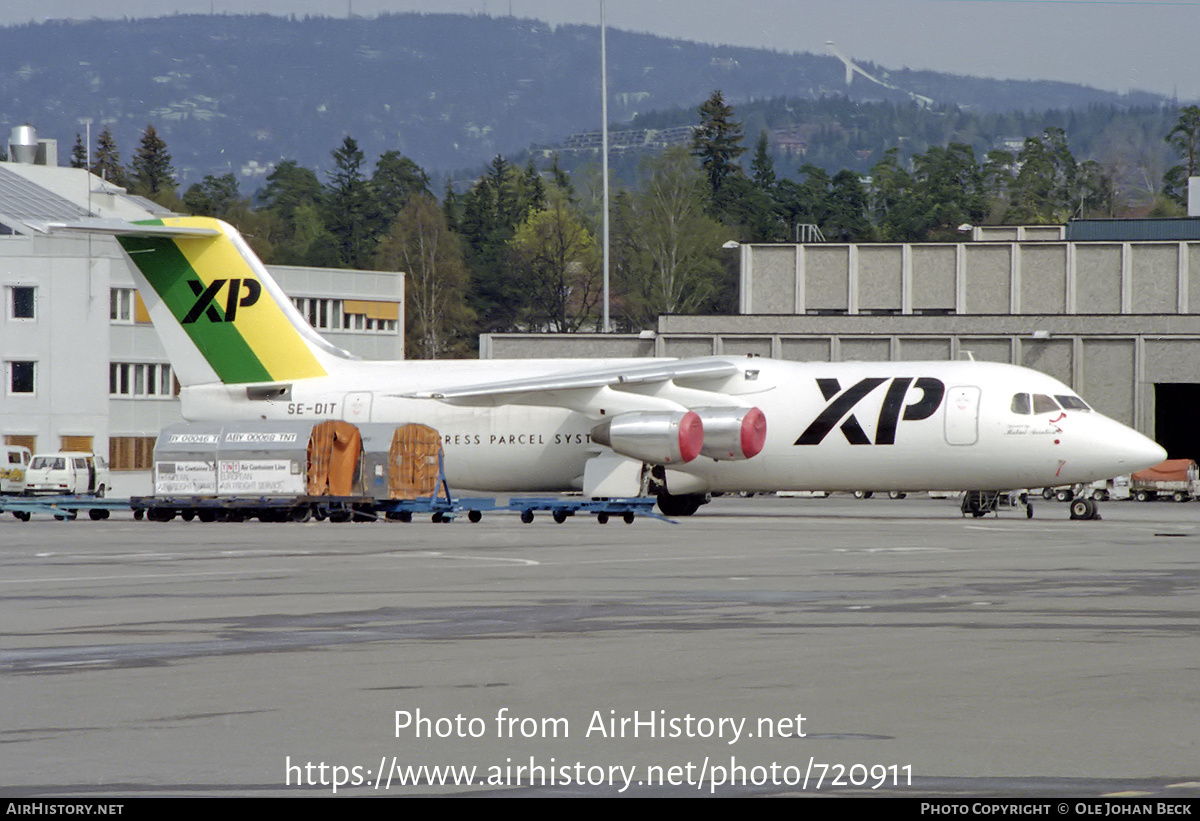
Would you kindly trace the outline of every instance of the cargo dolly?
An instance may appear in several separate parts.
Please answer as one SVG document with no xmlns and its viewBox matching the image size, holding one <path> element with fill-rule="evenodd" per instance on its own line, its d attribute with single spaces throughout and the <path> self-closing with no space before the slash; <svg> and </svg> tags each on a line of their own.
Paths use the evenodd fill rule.
<svg viewBox="0 0 1200 821">
<path fill-rule="evenodd" d="M 76 495 L 56 496 L 0 496 L 0 512 L 11 512 L 19 521 L 29 521 L 34 513 L 51 515 L 60 520 L 75 520 L 80 512 L 86 511 L 91 520 L 107 520 L 113 511 L 125 511 L 130 509 L 130 500 Z"/>
</svg>

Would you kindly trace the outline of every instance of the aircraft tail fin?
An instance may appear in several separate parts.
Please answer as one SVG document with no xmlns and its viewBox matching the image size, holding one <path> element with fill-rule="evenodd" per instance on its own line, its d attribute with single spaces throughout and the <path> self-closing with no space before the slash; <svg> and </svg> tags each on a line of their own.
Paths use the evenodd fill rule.
<svg viewBox="0 0 1200 821">
<path fill-rule="evenodd" d="M 114 235 L 134 265 L 138 288 L 182 386 L 219 382 L 229 384 L 280 382 L 326 375 L 338 360 L 354 357 L 327 342 L 309 326 L 235 228 L 219 220 L 203 217 L 174 217 L 142 222 L 83 222 L 55 228 Z"/>
</svg>

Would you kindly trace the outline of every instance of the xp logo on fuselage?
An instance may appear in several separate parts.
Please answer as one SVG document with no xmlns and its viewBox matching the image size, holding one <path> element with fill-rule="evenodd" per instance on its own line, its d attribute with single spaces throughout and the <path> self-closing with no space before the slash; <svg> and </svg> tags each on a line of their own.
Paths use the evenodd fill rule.
<svg viewBox="0 0 1200 821">
<path fill-rule="evenodd" d="M 910 377 L 884 378 L 873 377 L 863 379 L 843 391 L 837 378 L 817 378 L 817 384 L 827 405 L 796 441 L 796 445 L 818 445 L 840 423 L 840 430 L 851 445 L 868 445 L 872 443 L 852 411 L 866 397 L 885 382 L 890 382 L 879 411 L 874 444 L 890 445 L 895 443 L 896 432 L 902 409 L 904 421 L 915 421 L 930 418 L 941 404 L 945 393 L 945 386 L 939 379 L 926 377 L 914 379 Z M 902 404 L 911 385 L 922 392 L 920 399 L 907 405 Z"/>
<path fill-rule="evenodd" d="M 256 303 L 261 296 L 262 286 L 256 279 L 214 279 L 206 289 L 200 280 L 188 280 L 187 283 L 197 298 L 195 302 L 181 321 L 184 325 L 194 323 L 202 314 L 211 322 L 235 322 L 238 307 L 247 307 Z M 224 317 L 216 308 L 214 303 L 219 292 L 228 282 L 228 292 L 225 302 Z"/>
</svg>

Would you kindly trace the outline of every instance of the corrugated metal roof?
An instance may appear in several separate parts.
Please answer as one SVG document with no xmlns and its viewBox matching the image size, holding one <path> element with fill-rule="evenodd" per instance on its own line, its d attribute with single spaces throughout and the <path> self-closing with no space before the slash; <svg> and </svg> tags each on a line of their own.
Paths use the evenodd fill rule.
<svg viewBox="0 0 1200 821">
<path fill-rule="evenodd" d="M 29 224 L 50 221 L 69 221 L 89 216 L 87 210 L 7 169 L 0 162 L 0 222 L 17 231 L 28 230 Z"/>
<path fill-rule="evenodd" d="M 1073 220 L 1067 224 L 1066 240 L 1076 242 L 1101 241 L 1169 241 L 1200 240 L 1200 218 L 1187 217 L 1181 218 L 1113 219 Z"/>
</svg>

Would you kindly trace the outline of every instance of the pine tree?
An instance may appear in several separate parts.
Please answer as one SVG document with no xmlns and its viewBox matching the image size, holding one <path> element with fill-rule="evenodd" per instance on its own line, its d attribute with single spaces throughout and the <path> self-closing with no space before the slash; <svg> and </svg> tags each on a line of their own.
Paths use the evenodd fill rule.
<svg viewBox="0 0 1200 821">
<path fill-rule="evenodd" d="M 346 136 L 341 147 L 331 152 L 335 164 L 325 196 L 326 214 L 325 222 L 332 234 L 337 238 L 342 262 L 351 267 L 366 268 L 374 252 L 375 239 L 378 233 L 369 183 L 362 170 L 364 155 L 353 138 Z"/>
<path fill-rule="evenodd" d="M 732 120 L 733 108 L 726 104 L 720 90 L 716 90 L 699 109 L 701 123 L 693 135 L 692 154 L 698 158 L 704 171 L 708 178 L 713 195 L 718 193 L 722 184 L 729 176 L 742 173 L 736 159 L 746 150 L 740 145 L 743 138 L 742 124 Z"/>
<path fill-rule="evenodd" d="M 777 179 L 772 158 L 769 153 L 769 141 L 768 134 L 765 130 L 760 133 L 751 167 L 754 183 L 764 194 L 771 195 L 776 183 Z"/>
<path fill-rule="evenodd" d="M 431 195 L 429 188 L 429 177 L 414 161 L 394 150 L 389 150 L 380 156 L 371 180 L 371 188 L 383 225 L 390 225 L 404 208 L 411 197 L 416 194 Z"/>
<path fill-rule="evenodd" d="M 91 172 L 117 186 L 126 187 L 125 169 L 121 163 L 118 148 L 110 130 L 106 127 L 98 138 L 96 155 L 93 160 Z"/>
<path fill-rule="evenodd" d="M 1173 200 L 1182 205 L 1186 205 L 1187 179 L 1200 173 L 1200 106 L 1188 106 L 1181 110 L 1179 120 L 1164 139 L 1179 155 L 1184 162 L 1169 169 L 1164 176 L 1165 194 Z"/>
<path fill-rule="evenodd" d="M 174 199 L 176 186 L 174 171 L 166 144 L 157 133 L 152 124 L 148 124 L 143 134 L 137 151 L 131 163 L 132 189 L 136 193 L 154 200 Z"/>
<path fill-rule="evenodd" d="M 76 140 L 71 153 L 70 167 L 79 169 L 87 167 L 87 151 L 81 134 L 77 133 Z"/>
</svg>

